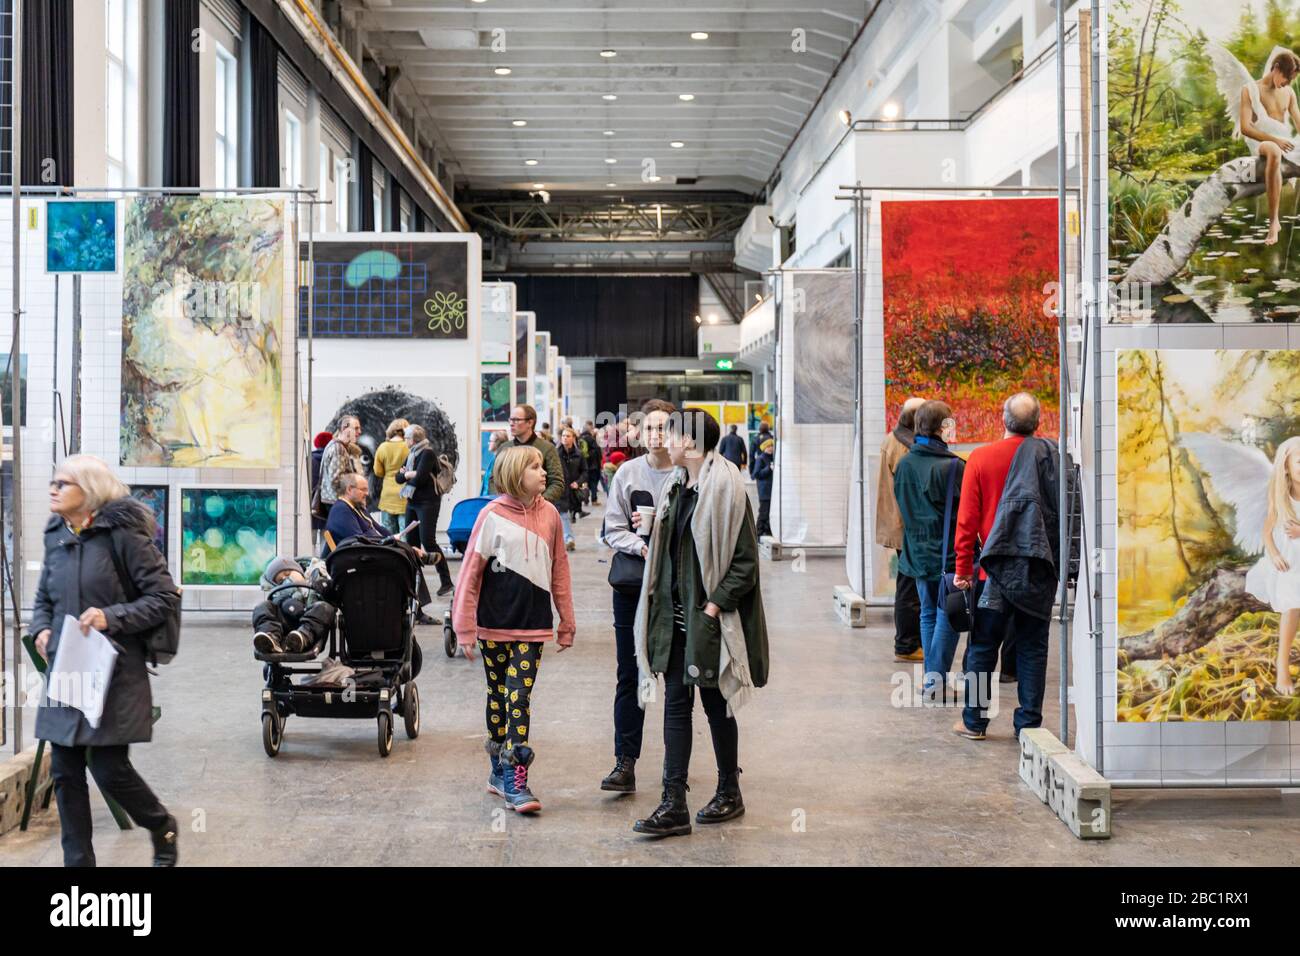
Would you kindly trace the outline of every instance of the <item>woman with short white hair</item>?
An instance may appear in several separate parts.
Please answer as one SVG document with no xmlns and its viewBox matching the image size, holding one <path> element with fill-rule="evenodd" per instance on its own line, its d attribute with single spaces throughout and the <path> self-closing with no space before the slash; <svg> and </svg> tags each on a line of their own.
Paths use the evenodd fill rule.
<svg viewBox="0 0 1300 956">
<path fill-rule="evenodd" d="M 118 802 L 135 823 L 152 834 L 155 866 L 175 866 L 177 823 L 132 766 L 128 758 L 128 745 L 151 740 L 153 717 L 147 665 L 151 654 L 148 635 L 179 611 L 181 596 L 154 541 L 156 522 L 149 508 L 130 496 L 129 489 L 100 458 L 76 454 L 58 464 L 49 488 L 51 518 L 44 535 L 45 555 L 30 624 L 37 649 L 47 661 L 55 660 L 66 616 L 76 619 L 83 635 L 96 628 L 117 646 L 118 653 L 98 724 L 92 726 L 80 709 L 43 699 L 37 714 L 35 736 L 51 743 L 51 767 L 61 824 L 65 866 L 95 866 L 91 811 L 86 776 L 88 748 L 94 747 L 90 770 L 101 790 Z"/>
</svg>

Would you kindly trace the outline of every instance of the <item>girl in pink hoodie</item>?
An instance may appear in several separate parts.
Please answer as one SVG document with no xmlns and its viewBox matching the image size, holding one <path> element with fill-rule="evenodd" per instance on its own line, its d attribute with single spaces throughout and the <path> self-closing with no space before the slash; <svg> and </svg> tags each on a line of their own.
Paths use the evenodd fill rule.
<svg viewBox="0 0 1300 956">
<path fill-rule="evenodd" d="M 530 445 L 504 448 L 494 463 L 495 486 L 505 492 L 482 509 L 469 538 L 452 608 L 453 627 L 468 659 L 476 642 L 482 653 L 488 687 L 486 716 L 491 767 L 487 790 L 505 798 L 515 811 L 525 813 L 540 811 L 541 804 L 528 788 L 528 769 L 535 755 L 528 744 L 529 698 L 537 676 L 543 644 L 555 633 L 559 652 L 572 645 L 575 629 L 569 568 L 559 513 L 542 496 L 548 482 L 542 454 Z M 559 615 L 558 629 L 553 622 L 552 601 Z"/>
</svg>

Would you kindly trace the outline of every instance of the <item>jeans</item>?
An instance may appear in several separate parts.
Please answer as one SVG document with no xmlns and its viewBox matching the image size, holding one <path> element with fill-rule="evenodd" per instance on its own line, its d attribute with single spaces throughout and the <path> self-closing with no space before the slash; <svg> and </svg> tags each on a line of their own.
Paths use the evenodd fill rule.
<svg viewBox="0 0 1300 956">
<path fill-rule="evenodd" d="M 428 560 L 435 563 L 441 586 L 448 586 L 452 583 L 445 555 L 437 542 L 436 531 L 440 508 L 441 496 L 436 496 L 430 504 L 408 505 L 406 516 L 407 523 L 418 521 L 420 525 L 407 533 L 407 544 L 422 547 L 428 556 Z"/>
<path fill-rule="evenodd" d="M 966 687 L 979 686 L 983 692 L 991 693 L 993 671 L 998 659 L 999 648 L 1003 647 L 1004 668 L 1008 657 L 1012 659 L 1017 677 L 1018 705 L 1013 716 L 1013 725 L 1017 739 L 1022 729 L 1038 727 L 1042 724 L 1042 707 L 1046 681 L 1050 619 L 1034 617 L 1018 610 L 999 611 L 976 607 L 967 657 Z M 985 731 L 989 722 L 985 709 L 967 706 L 963 710 L 963 721 L 968 729 Z"/>
<path fill-rule="evenodd" d="M 760 536 L 765 535 L 772 536 L 772 530 L 770 524 L 770 513 L 771 497 L 759 497 L 759 510 L 757 521 L 756 533 Z"/>
<path fill-rule="evenodd" d="M 895 654 L 901 656 L 913 653 L 921 645 L 920 628 L 920 601 L 916 580 L 898 571 L 896 577 L 894 611 L 894 624 L 895 628 L 894 645 Z"/>
<path fill-rule="evenodd" d="M 685 632 L 675 631 L 667 669 L 665 673 L 664 740 L 665 747 L 663 784 L 667 785 L 687 783 L 692 744 L 692 716 L 695 685 L 685 684 Z M 700 696 L 708 720 L 719 774 L 734 773 L 738 762 L 738 726 L 734 717 L 727 716 L 727 704 L 718 688 L 700 687 Z"/>
<path fill-rule="evenodd" d="M 562 524 L 563 536 L 566 543 L 574 541 L 574 537 L 570 520 L 566 508 L 557 509 L 559 512 Z"/>
<path fill-rule="evenodd" d="M 944 611 L 938 606 L 940 581 L 936 580 L 915 579 L 920 602 L 920 637 L 924 658 L 924 689 L 929 692 L 933 683 L 937 682 L 937 692 L 942 692 L 945 675 L 951 670 L 959 635 L 952 628 Z"/>
<path fill-rule="evenodd" d="M 633 628 L 638 598 L 613 589 L 613 617 L 616 647 L 617 671 L 614 701 L 614 752 L 616 757 L 640 758 L 644 720 L 644 712 L 638 702 L 639 682 Z"/>
<path fill-rule="evenodd" d="M 587 472 L 587 478 L 589 503 L 593 504 L 597 504 L 597 494 L 600 483 L 601 473 L 600 469 L 592 469 Z"/>
<path fill-rule="evenodd" d="M 384 527 L 394 535 L 401 531 L 403 524 L 403 515 L 393 514 L 381 511 L 382 523 Z"/>
<path fill-rule="evenodd" d="M 65 867 L 92 867 L 97 865 L 92 843 L 93 826 L 87 779 L 87 747 L 51 744 L 51 768 L 62 831 L 62 844 Z M 169 814 L 149 787 L 130 764 L 127 745 L 90 747 L 89 769 L 100 789 L 118 803 L 136 825 L 151 832 L 158 830 L 168 822 Z"/>
</svg>

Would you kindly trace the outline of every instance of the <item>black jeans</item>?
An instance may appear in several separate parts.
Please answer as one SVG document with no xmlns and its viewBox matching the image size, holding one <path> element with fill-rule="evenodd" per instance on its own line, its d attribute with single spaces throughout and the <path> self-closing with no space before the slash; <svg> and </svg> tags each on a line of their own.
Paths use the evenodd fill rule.
<svg viewBox="0 0 1300 956">
<path fill-rule="evenodd" d="M 407 544 L 422 547 L 428 555 L 428 559 L 435 563 L 441 585 L 446 586 L 452 583 L 446 559 L 437 541 L 436 531 L 440 508 L 441 496 L 437 496 L 431 504 L 409 505 L 406 516 L 407 523 L 418 520 L 420 525 L 407 533 Z"/>
<path fill-rule="evenodd" d="M 686 633 L 678 631 L 674 634 L 665 681 L 664 739 L 665 749 L 663 781 L 665 785 L 687 783 L 692 745 L 692 716 L 695 686 L 684 683 Z M 709 723 L 718 773 L 734 773 L 738 763 L 738 726 L 734 717 L 727 716 L 727 704 L 718 688 L 700 687 L 700 696 Z"/>
<path fill-rule="evenodd" d="M 597 504 L 597 493 L 600 483 L 601 472 L 600 468 L 589 469 L 587 473 L 588 497 L 591 504 Z"/>
<path fill-rule="evenodd" d="M 68 867 L 95 866 L 96 861 L 92 843 L 92 819 L 87 780 L 87 747 L 51 744 L 51 770 L 61 823 L 64 865 Z M 151 832 L 158 830 L 168 822 L 169 813 L 129 762 L 127 745 L 90 747 L 90 771 L 101 790 L 116 801 L 136 825 Z"/>
<path fill-rule="evenodd" d="M 644 720 L 644 712 L 639 704 L 639 678 L 635 652 L 633 628 L 638 598 L 613 589 L 613 611 L 617 664 L 616 688 L 614 698 L 614 749 L 616 757 L 640 758 Z"/>
<path fill-rule="evenodd" d="M 1001 644 L 1003 662 L 1014 662 L 1017 679 L 1018 705 L 1013 716 L 1013 726 L 1017 739 L 1022 729 L 1041 727 L 1043 698 L 1045 691 L 1050 625 L 1050 618 L 1037 618 L 1012 608 L 1002 612 L 976 606 L 965 666 L 967 687 L 975 686 L 990 695 L 994 692 L 991 676 Z M 985 708 L 968 706 L 963 709 L 963 719 L 968 729 L 984 731 L 987 727 L 988 719 Z"/>
<path fill-rule="evenodd" d="M 896 578 L 894 612 L 895 636 L 894 640 L 895 654 L 902 656 L 912 653 L 921 646 L 920 635 L 920 599 L 915 579 L 898 572 Z"/>
<path fill-rule="evenodd" d="M 759 511 L 756 524 L 756 533 L 760 536 L 765 535 L 772 536 L 772 532 L 770 524 L 770 512 L 771 498 L 759 496 Z"/>
</svg>

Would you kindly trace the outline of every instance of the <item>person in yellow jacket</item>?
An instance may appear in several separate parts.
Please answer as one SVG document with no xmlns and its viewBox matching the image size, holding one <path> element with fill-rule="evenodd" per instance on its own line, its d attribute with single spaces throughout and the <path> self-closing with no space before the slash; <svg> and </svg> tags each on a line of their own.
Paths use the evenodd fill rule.
<svg viewBox="0 0 1300 956">
<path fill-rule="evenodd" d="M 409 424 L 406 419 L 396 418 L 386 428 L 386 439 L 376 450 L 373 469 L 374 475 L 382 479 L 382 487 L 379 502 L 379 509 L 382 513 L 384 526 L 395 534 L 400 531 L 407 508 L 407 500 L 400 495 L 401 487 L 394 478 L 405 465 L 410 449 L 404 438 L 404 433 Z"/>
</svg>

